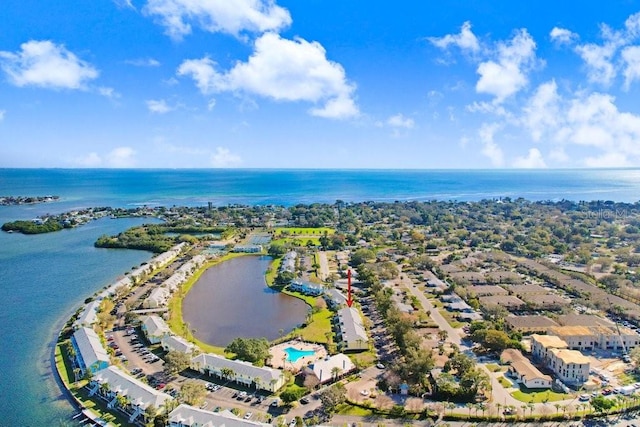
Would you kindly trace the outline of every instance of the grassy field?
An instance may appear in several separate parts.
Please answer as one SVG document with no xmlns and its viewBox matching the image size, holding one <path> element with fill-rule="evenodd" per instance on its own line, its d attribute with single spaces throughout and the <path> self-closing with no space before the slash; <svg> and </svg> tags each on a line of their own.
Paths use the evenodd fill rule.
<svg viewBox="0 0 640 427">
<path fill-rule="evenodd" d="M 336 409 L 336 413 L 340 415 L 354 416 L 365 417 L 369 417 L 374 415 L 374 412 L 372 410 L 363 408 L 358 406 L 354 406 L 349 404 L 340 404 Z"/>
<path fill-rule="evenodd" d="M 521 386 L 521 390 L 516 391 L 510 394 L 515 398 L 520 401 L 525 402 L 542 403 L 547 402 L 551 402 L 563 400 L 571 398 L 571 395 L 563 393 L 557 393 L 550 390 L 543 391 L 539 391 L 525 388 Z"/>
<path fill-rule="evenodd" d="M 314 246 L 320 246 L 320 242 L 318 237 L 300 236 L 301 237 L 293 236 L 288 237 L 276 239 L 271 242 L 271 244 L 276 245 L 294 244 L 296 242 L 301 243 L 303 246 L 308 244 L 309 241 Z"/>
<path fill-rule="evenodd" d="M 331 311 L 325 308 L 312 315 L 312 321 L 304 328 L 293 331 L 293 334 L 301 336 L 303 340 L 319 343 L 328 343 L 326 335 L 327 332 L 331 332 L 331 321 L 333 314 Z"/>
<path fill-rule="evenodd" d="M 505 388 L 509 388 L 512 387 L 512 383 L 503 376 L 500 376 L 498 379 L 499 383 Z"/>
</svg>

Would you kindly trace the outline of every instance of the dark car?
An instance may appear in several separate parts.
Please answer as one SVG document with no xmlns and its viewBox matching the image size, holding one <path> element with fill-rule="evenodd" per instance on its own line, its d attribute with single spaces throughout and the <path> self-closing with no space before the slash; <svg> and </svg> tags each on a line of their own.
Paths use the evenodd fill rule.
<svg viewBox="0 0 640 427">
<path fill-rule="evenodd" d="M 300 403 L 304 405 L 304 404 L 308 404 L 309 403 L 309 399 L 306 397 L 304 397 L 300 399 Z"/>
</svg>

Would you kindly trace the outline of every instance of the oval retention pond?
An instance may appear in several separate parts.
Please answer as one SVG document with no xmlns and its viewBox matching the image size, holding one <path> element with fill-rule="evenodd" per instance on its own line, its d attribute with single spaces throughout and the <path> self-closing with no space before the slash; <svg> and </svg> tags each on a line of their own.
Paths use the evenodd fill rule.
<svg viewBox="0 0 640 427">
<path fill-rule="evenodd" d="M 193 286 L 183 300 L 183 318 L 194 332 L 194 336 L 204 342 L 217 346 L 224 347 L 237 337 L 265 338 L 272 340 L 278 337 L 281 329 L 288 333 L 305 320 L 309 307 L 301 300 L 272 290 L 266 286 L 265 273 L 272 259 L 264 256 L 244 256 L 225 261 L 208 269 Z"/>
</svg>

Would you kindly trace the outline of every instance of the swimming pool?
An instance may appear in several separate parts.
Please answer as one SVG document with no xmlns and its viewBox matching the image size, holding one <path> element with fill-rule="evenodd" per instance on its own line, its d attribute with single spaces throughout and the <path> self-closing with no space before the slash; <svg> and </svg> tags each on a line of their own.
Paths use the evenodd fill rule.
<svg viewBox="0 0 640 427">
<path fill-rule="evenodd" d="M 315 354 L 315 350 L 300 350 L 293 347 L 288 347 L 284 349 L 284 350 L 287 355 L 287 361 L 294 363 L 300 359 L 301 358 L 307 356 L 311 356 Z"/>
</svg>

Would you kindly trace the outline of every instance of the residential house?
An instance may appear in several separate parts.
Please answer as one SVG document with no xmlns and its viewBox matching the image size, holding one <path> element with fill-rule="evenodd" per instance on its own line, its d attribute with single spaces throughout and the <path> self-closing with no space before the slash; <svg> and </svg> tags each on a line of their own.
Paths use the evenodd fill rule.
<svg viewBox="0 0 640 427">
<path fill-rule="evenodd" d="M 527 315 L 519 316 L 511 315 L 504 318 L 510 330 L 516 331 L 524 334 L 537 333 L 541 334 L 548 332 L 549 328 L 559 326 L 555 321 L 546 316 L 538 315 Z"/>
<path fill-rule="evenodd" d="M 508 375 L 515 379 L 519 383 L 530 389 L 547 389 L 552 387 L 552 377 L 544 374 L 536 367 L 517 349 L 505 349 L 500 356 L 501 363 L 509 364 Z"/>
<path fill-rule="evenodd" d="M 321 285 L 315 284 L 308 282 L 296 280 L 290 283 L 289 289 L 293 291 L 299 292 L 305 295 L 317 296 L 321 295 L 324 291 L 324 287 Z"/>
<path fill-rule="evenodd" d="M 84 309 L 73 324 L 74 329 L 78 329 L 84 327 L 90 327 L 96 322 L 97 318 L 98 311 L 101 304 L 101 300 L 95 300 L 86 305 Z"/>
<path fill-rule="evenodd" d="M 312 374 L 319 380 L 320 385 L 338 378 L 355 370 L 356 367 L 347 355 L 340 353 L 324 359 L 316 361 L 311 365 L 306 368 L 308 374 Z"/>
<path fill-rule="evenodd" d="M 167 337 L 171 335 L 170 329 L 166 323 L 161 317 L 153 315 L 149 315 L 142 319 L 141 328 L 145 335 L 148 341 L 152 344 L 156 344 L 161 342 L 163 338 Z"/>
<path fill-rule="evenodd" d="M 169 427 L 234 427 L 257 426 L 270 426 L 270 424 L 247 420 L 239 418 L 229 411 L 213 412 L 183 404 L 179 404 L 169 415 Z"/>
<path fill-rule="evenodd" d="M 369 341 L 364 327 L 362 318 L 358 310 L 352 307 L 346 307 L 341 309 L 337 313 L 337 324 L 339 333 L 338 334 L 341 340 L 340 347 L 342 351 L 360 351 L 369 349 Z"/>
<path fill-rule="evenodd" d="M 248 362 L 235 360 L 230 360 L 220 356 L 212 354 L 201 354 L 194 357 L 191 362 L 191 368 L 207 375 L 228 379 L 245 386 L 274 392 L 281 388 L 285 383 L 285 378 L 281 370 L 265 367 L 258 367 Z"/>
<path fill-rule="evenodd" d="M 92 374 L 108 367 L 110 363 L 109 355 L 103 346 L 96 332 L 92 328 L 83 327 L 74 332 L 71 338 L 71 342 L 75 353 L 75 364 L 80 370 L 82 375 L 88 372 Z"/>
<path fill-rule="evenodd" d="M 140 416 L 144 417 L 148 414 L 144 412 L 151 407 L 155 408 L 158 413 L 162 412 L 164 404 L 173 399 L 168 395 L 155 389 L 120 370 L 120 368 L 112 366 L 100 371 L 93 376 L 89 385 L 89 396 L 93 396 L 97 394 L 107 402 L 107 408 L 111 409 L 117 406 L 121 408 L 129 417 L 128 419 L 129 423 L 134 423 Z M 156 414 L 151 414 L 153 418 Z"/>
<path fill-rule="evenodd" d="M 164 350 L 168 352 L 171 351 L 175 351 L 183 353 L 192 354 L 196 350 L 196 346 L 183 338 L 178 336 L 172 335 L 167 336 L 163 336 L 161 340 L 161 345 Z"/>
</svg>

